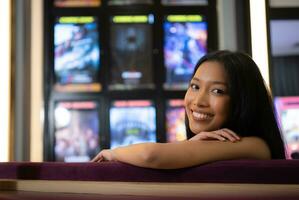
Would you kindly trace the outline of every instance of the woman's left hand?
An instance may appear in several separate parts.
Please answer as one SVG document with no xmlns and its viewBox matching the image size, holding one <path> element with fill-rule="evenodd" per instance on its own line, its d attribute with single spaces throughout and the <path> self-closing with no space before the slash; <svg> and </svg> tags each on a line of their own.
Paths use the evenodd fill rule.
<svg viewBox="0 0 299 200">
<path fill-rule="evenodd" d="M 111 161 L 116 161 L 115 155 L 113 151 L 114 150 L 109 149 L 105 149 L 101 151 L 99 151 L 101 152 L 97 154 L 91 161 L 92 162 L 96 162 Z"/>
</svg>

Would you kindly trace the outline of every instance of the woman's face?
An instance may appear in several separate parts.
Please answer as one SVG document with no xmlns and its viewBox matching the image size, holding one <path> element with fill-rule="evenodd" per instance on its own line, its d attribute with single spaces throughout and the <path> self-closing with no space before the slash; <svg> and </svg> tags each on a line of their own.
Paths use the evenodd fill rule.
<svg viewBox="0 0 299 200">
<path fill-rule="evenodd" d="M 228 78 L 223 66 L 219 62 L 213 61 L 206 61 L 198 68 L 195 74 L 190 83 L 190 85 L 186 93 L 184 102 L 190 128 L 193 133 L 197 134 L 203 131 L 211 131 L 220 129 L 228 119 L 230 108 L 230 97 L 228 93 Z"/>
</svg>

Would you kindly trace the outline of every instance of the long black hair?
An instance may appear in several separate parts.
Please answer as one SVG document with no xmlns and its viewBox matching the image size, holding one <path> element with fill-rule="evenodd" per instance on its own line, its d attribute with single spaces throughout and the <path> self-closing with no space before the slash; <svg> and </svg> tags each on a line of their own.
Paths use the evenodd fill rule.
<svg viewBox="0 0 299 200">
<path fill-rule="evenodd" d="M 265 84 L 258 67 L 251 57 L 246 54 L 238 52 L 222 51 L 218 51 L 207 54 L 198 61 L 194 70 L 193 76 L 202 63 L 208 61 L 215 61 L 222 64 L 228 76 L 228 89 L 231 101 L 230 103 L 231 107 L 229 119 L 223 128 L 228 128 L 235 132 L 241 136 L 256 136 L 262 138 L 268 145 L 270 149 L 272 158 L 275 159 L 281 159 L 285 158 L 285 154 L 284 143 L 278 126 L 276 121 L 272 98 Z M 188 139 L 194 135 L 190 129 L 187 114 L 185 120 Z"/>
</svg>

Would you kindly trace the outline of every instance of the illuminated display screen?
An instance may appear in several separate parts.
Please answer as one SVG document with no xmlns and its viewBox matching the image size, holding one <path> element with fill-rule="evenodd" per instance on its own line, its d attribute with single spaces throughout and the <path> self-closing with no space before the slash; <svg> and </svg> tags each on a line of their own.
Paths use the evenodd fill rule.
<svg viewBox="0 0 299 200">
<path fill-rule="evenodd" d="M 96 7 L 101 5 L 101 0 L 54 0 L 54 5 L 57 7 Z"/>
<path fill-rule="evenodd" d="M 112 16 L 111 19 L 110 54 L 110 67 L 111 72 L 109 89 L 118 89 L 151 88 L 153 87 L 152 52 L 152 25 L 154 21 L 153 15 L 143 15 L 127 16 L 124 15 L 120 16 Z"/>
<path fill-rule="evenodd" d="M 192 6 L 197 5 L 204 6 L 208 5 L 208 0 L 161 0 L 162 5 L 173 6 L 180 6 L 178 5 L 187 6 Z"/>
<path fill-rule="evenodd" d="M 113 148 L 120 146 L 124 146 L 137 143 L 148 142 L 156 142 L 156 111 L 154 106 L 152 102 L 148 100 L 130 100 L 126 101 L 121 100 L 112 102 L 112 105 L 110 109 L 110 126 L 111 142 L 110 146 Z"/>
<path fill-rule="evenodd" d="M 272 56 L 277 57 L 299 56 L 298 40 L 299 28 L 299 20 L 297 19 L 280 19 L 275 20 L 271 19 L 270 21 L 271 51 Z"/>
<path fill-rule="evenodd" d="M 299 108 L 299 97 L 278 97 L 276 98 L 275 99 L 275 106 L 276 108 L 278 121 L 282 130 L 284 139 L 286 143 L 287 151 L 288 158 L 292 158 L 297 159 L 299 158 Z"/>
<path fill-rule="evenodd" d="M 95 17 L 58 17 L 56 23 L 55 22 L 54 33 L 55 52 L 54 67 L 56 82 L 55 89 L 63 92 L 74 91 L 100 91 L 101 87 L 99 80 L 100 56 L 100 50 L 98 37 L 99 37 L 97 21 Z"/>
<path fill-rule="evenodd" d="M 187 88 L 193 72 L 195 66 L 198 61 L 201 57 L 207 53 L 207 23 L 202 15 L 167 15 L 164 20 L 164 65 L 166 69 L 166 79 L 164 85 L 164 89 L 185 89 Z"/>
<path fill-rule="evenodd" d="M 129 5 L 144 4 L 153 4 L 153 0 L 108 0 L 108 5 Z"/>
<path fill-rule="evenodd" d="M 58 102 L 55 107 L 54 113 L 55 131 L 55 161 L 70 162 L 85 162 L 90 160 L 98 153 L 99 149 L 99 126 L 98 107 L 97 103 L 91 101 L 73 102 Z"/>
<path fill-rule="evenodd" d="M 187 139 L 186 132 L 185 121 L 185 117 L 184 100 L 178 99 L 167 100 L 166 115 L 166 137 L 167 142 L 173 142 L 185 140 Z"/>
</svg>

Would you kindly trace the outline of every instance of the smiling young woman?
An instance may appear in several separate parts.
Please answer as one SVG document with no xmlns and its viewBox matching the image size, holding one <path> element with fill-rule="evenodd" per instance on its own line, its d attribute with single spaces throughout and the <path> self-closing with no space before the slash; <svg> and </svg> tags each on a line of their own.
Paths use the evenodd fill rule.
<svg viewBox="0 0 299 200">
<path fill-rule="evenodd" d="M 225 51 L 218 51 L 205 55 L 196 65 L 193 76 L 185 96 L 186 124 L 188 140 L 175 143 L 145 143 L 116 148 L 112 150 L 102 150 L 92 161 L 97 162 L 115 160 L 143 167 L 163 169 L 170 169 L 188 167 L 221 160 L 242 159 L 281 159 L 285 158 L 284 145 L 279 129 L 276 122 L 272 104 L 272 100 L 257 66 L 251 58 L 247 54 Z"/>
</svg>

